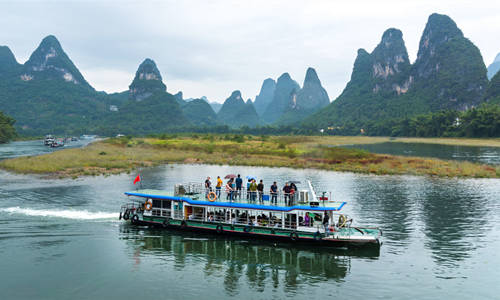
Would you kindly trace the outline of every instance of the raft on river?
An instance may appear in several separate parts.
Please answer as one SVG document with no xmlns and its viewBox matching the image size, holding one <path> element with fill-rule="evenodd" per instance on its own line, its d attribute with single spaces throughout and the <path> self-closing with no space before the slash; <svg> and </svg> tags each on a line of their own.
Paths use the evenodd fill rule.
<svg viewBox="0 0 500 300">
<path fill-rule="evenodd" d="M 261 202 L 244 190 L 234 196 L 235 200 L 226 200 L 222 197 L 213 197 L 214 193 L 205 190 L 201 184 L 188 184 L 176 185 L 174 193 L 169 193 L 165 191 L 148 189 L 126 192 L 127 196 L 133 197 L 134 201 L 121 207 L 120 218 L 134 225 L 156 227 L 175 230 L 185 230 L 235 236 L 250 239 L 258 238 L 297 243 L 305 243 L 338 247 L 357 247 L 372 246 L 379 247 L 382 231 L 378 228 L 352 226 L 352 220 L 340 212 L 347 202 L 330 202 L 326 196 L 317 197 L 311 187 L 311 191 L 302 191 L 295 195 L 287 195 L 279 194 L 276 201 L 270 203 L 267 196 L 263 195 Z"/>
</svg>

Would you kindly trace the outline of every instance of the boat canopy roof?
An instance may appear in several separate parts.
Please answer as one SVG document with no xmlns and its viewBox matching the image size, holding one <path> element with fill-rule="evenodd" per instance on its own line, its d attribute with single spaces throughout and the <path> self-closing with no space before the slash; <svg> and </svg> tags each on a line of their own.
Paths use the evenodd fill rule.
<svg viewBox="0 0 500 300">
<path fill-rule="evenodd" d="M 274 211 L 289 212 L 295 210 L 320 211 L 340 211 L 347 202 L 342 202 L 328 203 L 327 206 L 322 205 L 318 206 L 302 205 L 287 206 L 255 204 L 251 203 L 231 202 L 199 200 L 195 200 L 191 198 L 187 197 L 171 196 L 168 192 L 159 190 L 137 190 L 139 191 L 125 192 L 125 195 L 156 199 L 178 201 L 185 202 L 191 205 L 220 207 L 225 208 L 244 209 L 263 210 Z"/>
</svg>

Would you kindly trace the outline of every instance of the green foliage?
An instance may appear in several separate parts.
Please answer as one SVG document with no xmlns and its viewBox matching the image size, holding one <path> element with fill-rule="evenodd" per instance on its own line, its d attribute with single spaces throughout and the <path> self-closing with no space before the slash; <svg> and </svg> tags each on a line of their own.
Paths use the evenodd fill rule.
<svg viewBox="0 0 500 300">
<path fill-rule="evenodd" d="M 184 115 L 189 122 L 197 126 L 212 126 L 216 124 L 217 116 L 210 105 L 205 101 L 201 99 L 196 99 L 186 103 L 181 106 Z"/>
<path fill-rule="evenodd" d="M 0 113 L 0 143 L 5 143 L 10 141 L 14 138 L 16 137 L 16 132 L 13 125 L 14 125 L 15 121 L 15 120 L 8 116 L 7 116 L 1 112 Z"/>
<path fill-rule="evenodd" d="M 416 137 L 500 137 L 500 106 L 486 103 L 472 109 L 463 112 L 453 111 L 441 111 L 434 113 L 423 114 L 408 118 L 387 120 L 387 121 L 374 122 L 365 128 L 368 135 L 382 135 Z"/>
</svg>

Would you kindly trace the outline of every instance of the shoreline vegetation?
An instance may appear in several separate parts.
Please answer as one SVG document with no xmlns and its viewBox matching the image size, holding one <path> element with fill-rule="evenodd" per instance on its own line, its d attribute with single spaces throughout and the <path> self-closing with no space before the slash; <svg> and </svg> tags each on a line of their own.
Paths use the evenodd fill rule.
<svg viewBox="0 0 500 300">
<path fill-rule="evenodd" d="M 449 161 L 428 158 L 396 156 L 370 153 L 363 150 L 342 148 L 336 146 L 388 142 L 414 142 L 445 143 L 447 139 L 431 139 L 399 138 L 395 140 L 381 137 L 311 136 L 271 136 L 194 134 L 188 135 L 170 135 L 164 134 L 154 138 L 138 138 L 124 137 L 107 139 L 95 142 L 83 148 L 66 149 L 43 155 L 21 157 L 0 161 L 0 168 L 17 173 L 46 175 L 57 178 L 75 178 L 82 176 L 108 175 L 129 172 L 142 167 L 149 167 L 169 163 L 190 163 L 274 167 L 309 168 L 334 171 L 341 171 L 380 175 L 425 175 L 443 177 L 500 178 L 500 166 L 483 165 L 469 162 Z M 449 139 L 449 144 L 476 145 L 476 140 L 456 139 Z M 500 139 L 483 140 L 483 145 L 496 146 L 500 145 Z"/>
</svg>

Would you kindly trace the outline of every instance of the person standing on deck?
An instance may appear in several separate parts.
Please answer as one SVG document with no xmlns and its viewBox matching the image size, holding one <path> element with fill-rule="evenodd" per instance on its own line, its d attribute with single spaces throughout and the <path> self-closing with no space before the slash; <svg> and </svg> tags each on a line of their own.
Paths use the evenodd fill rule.
<svg viewBox="0 0 500 300">
<path fill-rule="evenodd" d="M 223 182 L 221 178 L 219 177 L 221 176 L 217 176 L 216 190 L 216 194 L 217 198 L 220 198 L 221 192 L 221 188 L 223 184 Z"/>
<path fill-rule="evenodd" d="M 263 199 L 264 187 L 263 180 L 260 180 L 259 185 L 258 183 L 257 187 L 259 198 L 259 202 L 262 203 L 263 203 Z"/>
<path fill-rule="evenodd" d="M 329 217 L 327 212 L 325 210 L 323 218 L 323 226 L 325 230 L 325 234 L 328 238 L 329 230 Z"/>
<path fill-rule="evenodd" d="M 242 184 L 243 182 L 242 177 L 241 179 L 240 174 L 238 174 L 236 180 L 235 179 L 236 187 L 236 191 L 238 195 L 239 199 L 241 199 Z"/>
<path fill-rule="evenodd" d="M 288 182 L 286 182 L 284 187 L 283 188 L 285 204 L 290 206 L 291 205 L 290 196 L 291 188 L 288 184 Z"/>
<path fill-rule="evenodd" d="M 208 197 L 208 194 L 212 191 L 211 186 L 211 184 L 210 177 L 207 177 L 206 181 L 205 179 L 205 183 L 206 195 L 204 196 Z"/>
<path fill-rule="evenodd" d="M 249 179 L 247 179 L 247 183 L 246 190 L 247 190 L 246 195 L 246 199 L 249 200 L 250 192 L 249 187 L 250 189 L 251 180 Z"/>
<path fill-rule="evenodd" d="M 290 185 L 291 192 L 290 193 L 290 198 L 292 205 L 295 203 L 295 199 L 297 190 L 297 187 L 294 182 L 291 182 Z"/>
<path fill-rule="evenodd" d="M 230 179 L 231 183 L 231 190 L 232 188 L 231 195 L 231 200 L 236 200 L 236 186 L 234 178 L 232 178 Z"/>
<path fill-rule="evenodd" d="M 293 187 L 296 186 L 292 183 L 290 186 L 290 197 L 289 195 L 290 202 L 290 206 L 294 205 L 295 201 L 295 195 L 296 189 Z"/>
<path fill-rule="evenodd" d="M 277 198 L 278 188 L 276 182 L 274 181 L 270 188 L 271 199 L 271 203 L 273 203 L 277 204 Z"/>
<path fill-rule="evenodd" d="M 250 197 L 250 201 L 255 202 L 256 198 L 257 190 L 257 185 L 255 181 L 255 179 L 253 179 L 250 184 L 249 189 Z"/>
<path fill-rule="evenodd" d="M 227 195 L 226 199 L 232 201 L 232 179 L 231 179 L 226 183 L 226 187 L 225 185 Z"/>
</svg>

